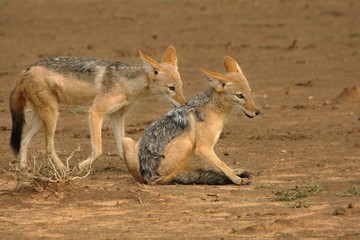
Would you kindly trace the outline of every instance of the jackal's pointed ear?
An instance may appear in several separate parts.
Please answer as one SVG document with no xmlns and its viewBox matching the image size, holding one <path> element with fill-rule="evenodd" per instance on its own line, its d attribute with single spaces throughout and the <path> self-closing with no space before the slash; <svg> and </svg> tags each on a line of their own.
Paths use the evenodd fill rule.
<svg viewBox="0 0 360 240">
<path fill-rule="evenodd" d="M 174 46 L 169 46 L 165 52 L 161 61 L 161 63 L 167 63 L 172 65 L 177 68 L 177 57 L 176 50 Z"/>
<path fill-rule="evenodd" d="M 153 59 L 149 56 L 140 50 L 139 49 L 139 54 L 142 61 L 142 66 L 145 71 L 145 72 L 149 73 L 154 74 L 156 75 L 160 69 L 161 68 L 159 63 L 155 60 Z"/>
<path fill-rule="evenodd" d="M 207 77 L 209 81 L 211 87 L 212 87 L 219 93 L 223 92 L 226 86 L 226 85 L 230 84 L 230 81 L 222 74 L 215 72 L 208 71 L 203 69 L 200 70 L 207 76 Z"/>
<path fill-rule="evenodd" d="M 239 65 L 233 58 L 229 56 L 225 56 L 224 59 L 224 65 L 227 72 L 237 72 L 242 73 L 242 71 Z"/>
</svg>

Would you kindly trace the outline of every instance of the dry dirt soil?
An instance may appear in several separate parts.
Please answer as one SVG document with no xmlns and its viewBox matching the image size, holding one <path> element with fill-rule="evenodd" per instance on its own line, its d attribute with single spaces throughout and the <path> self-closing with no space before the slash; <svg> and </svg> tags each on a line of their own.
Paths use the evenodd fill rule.
<svg viewBox="0 0 360 240">
<path fill-rule="evenodd" d="M 0 235 L 1 239 L 274 239 L 360 239 L 360 4 L 359 0 L 306 0 L 302 1 L 284 0 L 253 1 L 221 0 L 167 0 L 117 1 L 75 0 L 51 1 L 0 0 Z M 231 116 L 215 149 L 219 157 L 232 168 L 244 168 L 253 172 L 252 184 L 247 186 L 211 186 L 197 185 L 149 186 L 136 183 L 118 156 L 109 121 L 105 121 L 103 128 L 103 155 L 86 178 L 52 183 L 27 177 L 16 171 L 17 160 L 9 146 L 11 125 L 8 97 L 20 74 L 27 66 L 45 57 L 63 55 L 90 57 L 140 64 L 138 49 L 142 50 L 159 61 L 168 45 L 175 45 L 186 97 L 190 98 L 206 88 L 208 82 L 198 69 L 203 68 L 223 72 L 223 57 L 228 54 L 238 60 L 252 87 L 254 98 L 262 113 L 257 119 L 249 119 L 238 111 Z M 71 155 L 69 164 L 73 166 L 90 155 L 87 109 L 79 107 L 61 107 L 55 141 L 57 151 L 63 162 Z M 148 125 L 172 107 L 162 96 L 152 96 L 138 102 L 127 118 L 126 131 L 128 136 L 137 139 Z M 41 131 L 31 144 L 30 159 L 41 165 L 46 158 L 43 149 L 45 136 Z M 202 162 L 194 157 L 192 162 Z"/>
</svg>

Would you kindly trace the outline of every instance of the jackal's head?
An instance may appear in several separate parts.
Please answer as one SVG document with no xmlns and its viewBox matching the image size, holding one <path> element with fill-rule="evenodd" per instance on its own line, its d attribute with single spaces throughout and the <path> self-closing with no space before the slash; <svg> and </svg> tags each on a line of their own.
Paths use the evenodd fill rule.
<svg viewBox="0 0 360 240">
<path fill-rule="evenodd" d="M 182 105 L 186 102 L 182 90 L 182 83 L 179 72 L 178 72 L 176 51 L 174 47 L 170 45 L 167 49 L 160 63 L 150 57 L 141 51 L 139 51 L 142 61 L 142 65 L 150 81 L 150 89 L 152 93 L 158 93 L 163 94 L 170 100 L 173 105 L 178 106 Z"/>
<path fill-rule="evenodd" d="M 207 76 L 210 82 L 210 84 L 220 96 L 220 101 L 224 104 L 230 106 L 234 106 L 240 108 L 244 112 L 247 117 L 252 118 L 260 114 L 260 112 L 255 105 L 252 98 L 251 91 L 249 84 L 247 80 L 241 70 L 237 62 L 232 58 L 228 56 L 224 56 L 224 62 L 225 68 L 227 72 L 224 74 L 202 70 Z"/>
</svg>

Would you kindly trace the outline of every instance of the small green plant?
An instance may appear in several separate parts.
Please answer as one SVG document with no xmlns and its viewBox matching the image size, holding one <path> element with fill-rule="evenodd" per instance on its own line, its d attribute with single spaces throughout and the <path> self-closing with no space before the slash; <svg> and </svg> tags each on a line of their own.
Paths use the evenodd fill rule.
<svg viewBox="0 0 360 240">
<path fill-rule="evenodd" d="M 308 183 L 306 185 L 302 186 L 291 186 L 289 189 L 275 192 L 275 196 L 276 194 L 278 196 L 272 200 L 274 201 L 293 201 L 297 199 L 302 198 L 308 197 L 326 190 L 326 188 L 320 184 Z"/>
<path fill-rule="evenodd" d="M 355 186 L 350 189 L 343 191 L 337 192 L 336 195 L 341 197 L 345 197 L 356 196 L 360 195 L 360 186 Z"/>
</svg>

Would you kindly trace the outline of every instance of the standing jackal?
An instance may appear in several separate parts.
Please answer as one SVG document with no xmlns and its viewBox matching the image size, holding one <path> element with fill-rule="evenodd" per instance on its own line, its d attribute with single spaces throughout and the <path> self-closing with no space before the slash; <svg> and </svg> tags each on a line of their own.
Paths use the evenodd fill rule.
<svg viewBox="0 0 360 240">
<path fill-rule="evenodd" d="M 227 73 L 223 74 L 202 70 L 208 78 L 210 83 L 210 88 L 195 97 L 183 105 L 170 111 L 147 129 L 137 144 L 130 138 L 123 139 L 124 157 L 129 170 L 136 180 L 148 184 L 169 184 L 173 183 L 188 184 L 224 184 L 233 183 L 238 185 L 250 183 L 247 178 L 251 175 L 241 170 L 234 171 L 218 158 L 213 149 L 225 124 L 227 118 L 234 108 L 241 109 L 250 119 L 261 113 L 255 106 L 251 94 L 250 87 L 237 62 L 229 56 L 225 56 L 224 62 Z M 191 169 L 188 165 L 188 160 L 193 151 L 212 166 L 214 170 Z"/>
<path fill-rule="evenodd" d="M 44 59 L 31 66 L 23 72 L 10 97 L 10 107 L 12 118 L 12 129 L 10 143 L 15 154 L 20 154 L 20 168 L 28 168 L 27 152 L 28 146 L 33 136 L 39 132 L 43 126 L 45 131 L 46 149 L 50 155 L 56 167 L 63 171 L 67 169 L 57 156 L 54 147 L 54 137 L 58 116 L 59 104 L 78 105 L 90 105 L 89 114 L 89 119 L 92 148 L 92 153 L 90 157 L 78 165 L 81 170 L 89 167 L 102 154 L 101 131 L 104 118 L 109 115 L 120 156 L 123 156 L 121 139 L 125 137 L 124 122 L 125 115 L 136 100 L 149 94 L 163 93 L 176 107 L 186 102 L 182 92 L 182 83 L 177 66 L 177 57 L 175 48 L 171 45 L 166 51 L 160 64 L 140 50 L 139 53 L 143 65 L 132 65 L 124 63 L 107 61 L 88 58 L 60 57 Z M 23 140 L 21 137 L 25 121 L 24 108 L 28 101 L 34 110 L 32 127 Z"/>
</svg>

